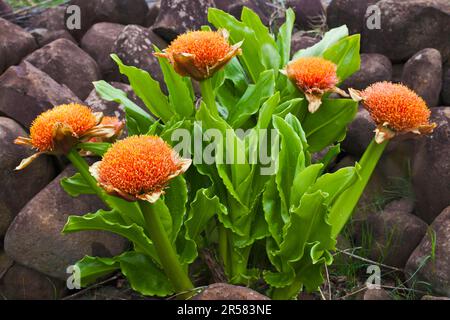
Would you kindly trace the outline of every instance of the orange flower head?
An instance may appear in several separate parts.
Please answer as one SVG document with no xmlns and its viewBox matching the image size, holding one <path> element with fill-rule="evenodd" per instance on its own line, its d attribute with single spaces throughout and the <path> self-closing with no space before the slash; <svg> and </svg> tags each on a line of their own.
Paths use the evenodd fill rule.
<svg viewBox="0 0 450 320">
<path fill-rule="evenodd" d="M 347 97 L 345 92 L 336 87 L 339 81 L 337 74 L 337 66 L 332 62 L 320 57 L 302 57 L 291 62 L 286 66 L 286 70 L 283 71 L 287 76 L 305 95 L 309 103 L 309 111 L 312 113 L 316 112 L 319 108 L 322 102 L 321 100 L 323 95 L 328 92 L 335 92 Z"/>
<path fill-rule="evenodd" d="M 363 91 L 359 91 L 351 89 L 351 93 L 355 100 L 362 101 L 364 106 L 369 112 L 374 121 L 378 126 L 377 133 L 379 142 L 393 137 L 397 133 L 403 133 L 412 132 L 417 134 L 428 133 L 432 132 L 436 125 L 429 122 L 430 116 L 430 111 L 427 106 L 425 101 L 413 91 L 401 84 L 396 84 L 388 82 L 379 82 L 370 86 Z"/>
<path fill-rule="evenodd" d="M 60 125 L 70 128 L 72 132 L 75 136 L 80 136 L 88 130 L 94 127 L 97 123 L 97 119 L 94 113 L 86 106 L 74 103 L 57 106 L 39 115 L 33 122 L 30 129 L 30 136 L 32 145 L 40 151 L 43 152 L 52 150 L 54 146 L 55 125 L 61 124 Z"/>
<path fill-rule="evenodd" d="M 108 193 L 120 196 L 128 200 L 133 201 L 139 199 L 152 202 L 156 201 L 163 192 L 170 179 L 177 176 L 186 171 L 190 164 L 190 160 L 182 159 L 179 156 L 170 146 L 159 137 L 155 136 L 132 136 L 113 144 L 103 157 L 102 161 L 98 162 L 91 167 L 91 171 L 93 175 L 99 183 Z"/>
<path fill-rule="evenodd" d="M 240 43 L 233 46 L 228 43 L 228 33 L 222 29 L 218 31 L 191 31 L 180 35 L 165 49 L 163 53 L 155 53 L 156 56 L 169 59 L 178 73 L 184 76 L 189 76 L 200 81 L 208 78 L 212 76 L 214 72 L 222 67 L 235 56 L 240 53 Z"/>
</svg>

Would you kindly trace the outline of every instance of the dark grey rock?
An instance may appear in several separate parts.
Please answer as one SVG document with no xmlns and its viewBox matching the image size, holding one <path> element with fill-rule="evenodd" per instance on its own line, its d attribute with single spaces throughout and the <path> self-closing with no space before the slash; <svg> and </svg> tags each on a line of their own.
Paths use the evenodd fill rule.
<svg viewBox="0 0 450 320">
<path fill-rule="evenodd" d="M 345 24 L 349 29 L 350 34 L 362 33 L 365 23 L 365 16 L 368 8 L 372 5 L 376 4 L 380 0 L 332 0 L 330 4 L 327 9 L 327 22 L 330 28 L 340 27 Z"/>
<path fill-rule="evenodd" d="M 391 81 L 392 77 L 392 64 L 389 59 L 385 56 L 378 54 L 361 54 L 361 65 L 360 70 L 344 81 L 341 87 L 346 89 L 351 88 L 362 90 L 372 84 L 376 82 L 385 81 Z"/>
<path fill-rule="evenodd" d="M 296 25 L 302 30 L 309 30 L 314 29 L 320 26 L 326 22 L 326 17 L 325 10 L 320 0 L 287 0 L 286 5 L 287 8 L 291 8 L 294 10 L 296 17 Z"/>
<path fill-rule="evenodd" d="M 270 300 L 269 298 L 251 289 L 245 287 L 237 286 L 232 285 L 224 283 L 218 283 L 210 285 L 199 294 L 194 297 L 193 300 Z"/>
<path fill-rule="evenodd" d="M 305 49 L 311 47 L 320 41 L 320 40 L 321 39 L 312 37 L 306 35 L 305 36 L 303 32 L 299 31 L 300 32 L 297 32 L 292 35 L 291 44 L 291 54 L 292 56 L 297 52 L 302 49 Z"/>
</svg>

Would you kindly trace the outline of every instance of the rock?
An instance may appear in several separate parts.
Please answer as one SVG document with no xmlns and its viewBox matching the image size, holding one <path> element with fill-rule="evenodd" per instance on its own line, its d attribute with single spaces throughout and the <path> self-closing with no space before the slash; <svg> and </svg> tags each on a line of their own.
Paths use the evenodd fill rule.
<svg viewBox="0 0 450 320">
<path fill-rule="evenodd" d="M 443 82 L 441 96 L 442 101 L 444 105 L 446 105 L 450 106 L 450 62 L 445 65 L 444 64 L 443 75 Z"/>
<path fill-rule="evenodd" d="M 25 127 L 29 127 L 32 121 L 42 112 L 56 105 L 73 102 L 81 102 L 73 92 L 65 86 L 59 84 L 44 72 L 38 69 L 28 62 L 24 61 L 20 65 L 9 68 L 4 74 L 0 76 L 0 112 L 18 122 Z"/>
<path fill-rule="evenodd" d="M 358 112 L 354 119 L 348 127 L 347 134 L 345 139 L 341 144 L 343 149 L 350 154 L 357 157 L 363 156 L 362 155 L 374 137 L 374 132 L 376 126 L 371 117 L 368 111 L 364 108 L 360 107 Z"/>
<path fill-rule="evenodd" d="M 3 278 L 0 279 L 0 291 L 4 299 L 13 300 L 52 300 L 62 297 L 65 292 L 65 282 L 57 279 L 53 279 L 36 271 L 18 264 L 14 264 L 5 274 Z"/>
<path fill-rule="evenodd" d="M 71 32 L 77 39 L 81 39 L 84 34 L 88 31 L 93 24 L 100 22 L 108 22 L 126 25 L 131 24 L 145 25 L 148 12 L 148 6 L 145 0 L 135 0 L 131 1 L 125 0 L 104 0 L 100 1 L 84 0 L 71 0 L 68 5 L 76 5 L 80 7 L 82 19 L 81 24 L 81 30 L 72 30 Z"/>
<path fill-rule="evenodd" d="M 365 16 L 368 8 L 372 5 L 376 4 L 380 0 L 333 0 L 330 4 L 327 9 L 327 22 L 329 27 L 332 28 L 339 27 L 345 24 L 349 29 L 350 34 L 362 33 L 366 22 Z"/>
<path fill-rule="evenodd" d="M 85 195 L 75 198 L 68 196 L 59 184 L 61 178 L 73 175 L 75 171 L 72 167 L 68 167 L 55 179 L 26 205 L 16 217 L 7 232 L 4 242 L 5 251 L 12 258 L 21 264 L 53 277 L 63 280 L 67 279 L 66 268 L 86 255 L 97 256 L 114 256 L 123 252 L 127 246 L 127 241 L 117 235 L 105 232 L 95 231 L 81 232 L 63 235 L 61 231 L 67 220 L 69 215 L 83 215 L 90 212 L 94 212 L 104 206 L 96 196 Z"/>
<path fill-rule="evenodd" d="M 419 289 L 423 286 L 423 282 L 431 285 L 430 289 L 436 294 L 450 297 L 450 207 L 447 207 L 435 220 L 430 227 L 433 233 L 429 232 L 425 235 L 422 241 L 412 254 L 407 263 L 406 268 L 407 277 L 411 277 L 411 283 L 415 283 L 415 288 Z M 432 245 L 432 239 L 435 235 L 435 246 Z"/>
<path fill-rule="evenodd" d="M 13 11 L 11 7 L 8 3 L 3 0 L 0 0 L 0 17 L 7 19 L 9 19 L 10 15 L 14 12 Z"/>
<path fill-rule="evenodd" d="M 402 82 L 402 78 L 404 66 L 404 64 L 395 64 L 393 65 L 392 66 L 392 82 L 396 83 L 400 83 Z"/>
<path fill-rule="evenodd" d="M 412 179 L 414 191 L 416 198 L 416 208 L 415 213 L 423 220 L 428 223 L 432 222 L 442 210 L 450 204 L 450 161 L 450 107 L 437 107 L 432 109 L 431 121 L 436 122 L 438 126 L 432 135 L 427 135 L 419 140 L 415 152 L 412 163 Z"/>
<path fill-rule="evenodd" d="M 113 101 L 107 101 L 102 99 L 97 93 L 95 88 L 84 102 L 91 107 L 94 111 L 99 112 L 103 112 L 104 115 L 109 116 L 116 116 L 121 119 L 125 119 L 125 113 L 124 106 Z M 123 91 L 127 94 L 128 98 L 141 107 L 145 110 L 145 106 L 143 103 L 135 94 L 133 90 L 130 85 L 122 83 L 116 82 L 109 83 L 114 87 Z"/>
<path fill-rule="evenodd" d="M 152 77 L 161 82 L 163 82 L 163 76 L 157 58 L 152 54 L 153 50 L 153 45 L 155 45 L 162 49 L 166 46 L 163 40 L 162 40 L 151 31 L 145 28 L 135 25 L 127 25 L 122 31 L 115 41 L 112 51 L 117 54 L 124 64 L 134 66 L 147 71 Z M 127 77 L 117 74 L 110 80 L 121 82 L 128 82 Z"/>
<path fill-rule="evenodd" d="M 76 41 L 70 34 L 67 30 L 61 30 L 49 31 L 48 29 L 42 28 L 38 28 L 30 31 L 31 34 L 33 35 L 39 46 L 39 47 L 43 47 L 43 46 L 52 42 L 58 39 L 66 39 L 76 44 L 77 43 Z"/>
<path fill-rule="evenodd" d="M 302 30 L 309 30 L 314 29 L 326 23 L 326 16 L 324 8 L 320 0 L 287 0 L 286 5 L 287 8 L 291 8 L 294 10 L 296 18 L 296 25 Z"/>
<path fill-rule="evenodd" d="M 157 18 L 152 28 L 154 32 L 165 40 L 169 42 L 175 38 L 178 35 L 190 30 L 200 29 L 200 27 L 207 24 L 207 14 L 208 8 L 214 6 L 214 0 L 198 0 L 194 6 L 190 0 L 161 0 L 161 7 Z"/>
<path fill-rule="evenodd" d="M 22 129 L 20 125 L 13 120 L 8 118 L 0 117 L 0 218 L 0 240 L 4 236 L 8 227 L 22 207 L 53 179 L 56 173 L 51 158 L 46 156 L 41 156 L 30 166 L 26 169 L 18 172 L 13 169 L 25 158 L 31 156 L 34 152 L 26 148 L 14 144 L 13 141 L 19 136 L 27 136 L 27 133 Z"/>
<path fill-rule="evenodd" d="M 446 0 L 381 0 L 377 4 L 381 13 L 381 29 L 375 29 L 371 30 L 365 29 L 363 35 L 362 52 L 369 53 L 380 53 L 385 55 L 392 60 L 397 62 L 406 60 L 422 49 L 427 48 L 434 48 L 440 51 L 444 62 L 450 57 L 450 41 L 443 41 L 442 35 L 450 34 L 450 3 Z"/>
<path fill-rule="evenodd" d="M 110 56 L 113 51 L 113 46 L 117 38 L 121 33 L 125 27 L 124 25 L 114 23 L 102 22 L 103 23 L 98 23 L 92 26 L 83 37 L 81 41 L 81 48 L 91 55 L 97 63 L 104 78 L 109 79 L 115 74 L 119 73 L 117 66 Z"/>
<path fill-rule="evenodd" d="M 379 289 L 369 289 L 365 291 L 364 295 L 363 300 L 392 300 L 392 299 L 386 290 L 385 290 L 381 288 Z"/>
<path fill-rule="evenodd" d="M 37 48 L 37 44 L 32 35 L 24 30 L 20 27 L 4 19 L 0 18 L 0 44 L 1 42 L 0 51 L 0 75 L 10 66 L 18 64 L 22 59 L 25 56 Z"/>
<path fill-rule="evenodd" d="M 369 255 L 370 259 L 392 266 L 400 268 L 404 267 L 409 257 L 420 242 L 427 231 L 428 225 L 418 217 L 412 214 L 412 201 L 407 199 L 394 201 L 392 205 L 388 205 L 384 210 L 372 215 L 368 216 L 367 223 L 372 239 L 372 244 Z"/>
<path fill-rule="evenodd" d="M 320 39 L 304 35 L 303 36 L 304 33 L 300 31 L 301 32 L 297 32 L 292 35 L 291 44 L 291 54 L 292 56 L 297 52 L 302 49 L 305 49 L 311 47 L 320 41 Z"/>
<path fill-rule="evenodd" d="M 0 282 L 3 275 L 11 268 L 14 263 L 14 261 L 9 257 L 6 254 L 3 250 L 4 249 L 0 249 Z"/>
<path fill-rule="evenodd" d="M 389 59 L 385 56 L 378 54 L 361 54 L 361 65 L 360 70 L 344 81 L 344 83 L 340 86 L 344 89 L 352 88 L 362 90 L 372 84 L 376 82 L 385 81 L 391 81 L 392 77 L 392 64 Z"/>
<path fill-rule="evenodd" d="M 66 85 L 70 89 L 81 99 L 85 99 L 93 89 L 93 82 L 100 79 L 100 72 L 96 63 L 87 53 L 80 49 L 77 45 L 70 41 L 65 39 L 58 39 L 27 56 L 25 60 L 44 72 L 54 79 L 58 83 Z"/>
<path fill-rule="evenodd" d="M 46 29 L 50 31 L 66 30 L 66 19 L 65 21 L 66 7 L 64 6 L 58 6 L 54 7 L 51 7 L 37 14 L 34 14 L 30 19 L 28 23 L 30 27 L 35 29 L 40 28 Z M 83 21 L 83 19 L 80 20 Z"/>
<path fill-rule="evenodd" d="M 442 60 L 440 52 L 435 49 L 429 48 L 420 51 L 410 58 L 403 69 L 402 82 L 414 91 L 424 99 L 429 107 L 435 107 L 438 105 L 442 86 Z"/>
<path fill-rule="evenodd" d="M 158 2 L 153 3 L 149 4 L 149 7 L 146 19 L 145 20 L 144 26 L 148 28 L 152 26 L 155 22 L 160 10 L 160 3 Z"/>
<path fill-rule="evenodd" d="M 450 300 L 450 298 L 448 297 L 439 297 L 428 295 L 426 295 L 422 297 L 421 300 L 428 300 L 445 301 Z"/>
<path fill-rule="evenodd" d="M 249 8 L 259 15 L 262 21 L 265 25 L 269 25 L 270 21 L 270 17 L 274 10 L 274 8 L 267 5 L 265 1 L 255 0 L 237 0 L 233 1 L 225 0 L 215 0 L 215 4 L 217 8 L 222 10 L 232 15 L 240 20 L 242 10 L 244 6 Z"/>
<path fill-rule="evenodd" d="M 199 294 L 194 297 L 193 296 L 193 300 L 270 300 L 269 298 L 251 289 L 245 287 L 237 286 L 232 285 L 224 283 L 218 283 L 210 285 Z"/>
</svg>

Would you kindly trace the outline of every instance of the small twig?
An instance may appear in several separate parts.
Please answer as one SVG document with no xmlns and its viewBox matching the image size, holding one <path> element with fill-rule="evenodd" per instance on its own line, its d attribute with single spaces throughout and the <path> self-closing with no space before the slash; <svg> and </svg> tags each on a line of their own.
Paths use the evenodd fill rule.
<svg viewBox="0 0 450 320">
<path fill-rule="evenodd" d="M 365 262 L 380 266 L 381 267 L 389 269 L 400 272 L 404 272 L 403 271 L 402 269 L 391 266 L 381 263 L 365 258 L 348 252 L 344 250 L 337 249 L 337 252 L 342 253 L 351 257 L 362 261 Z"/>
<path fill-rule="evenodd" d="M 321 289 L 319 287 L 319 290 L 322 300 L 327 300 Z"/>
<path fill-rule="evenodd" d="M 333 300 L 332 299 L 331 285 L 330 278 L 328 268 L 325 262 L 325 269 L 326 273 L 327 281 L 328 288 L 329 300 Z"/>
<path fill-rule="evenodd" d="M 84 294 L 85 293 L 90 291 L 103 285 L 118 279 L 120 278 L 120 275 L 116 275 L 103 281 L 97 283 L 79 291 L 71 295 L 62 298 L 62 300 L 70 300 Z"/>
<path fill-rule="evenodd" d="M 411 288 L 403 287 L 398 287 L 385 285 L 381 285 L 382 288 L 387 289 L 398 291 L 407 291 L 414 292 L 422 294 L 429 294 L 429 292 L 426 292 L 424 291 Z"/>
<path fill-rule="evenodd" d="M 338 298 L 339 299 L 343 300 L 354 295 L 358 294 L 358 293 L 363 291 L 367 289 L 367 287 L 365 286 L 355 291 L 349 293 L 343 296 Z"/>
<path fill-rule="evenodd" d="M 223 283 L 227 282 L 227 278 L 225 274 L 224 270 L 222 266 L 217 260 L 214 254 L 208 249 L 206 248 L 202 250 L 200 254 L 201 258 L 208 267 L 208 268 L 211 272 L 213 281 L 216 283 Z"/>
</svg>

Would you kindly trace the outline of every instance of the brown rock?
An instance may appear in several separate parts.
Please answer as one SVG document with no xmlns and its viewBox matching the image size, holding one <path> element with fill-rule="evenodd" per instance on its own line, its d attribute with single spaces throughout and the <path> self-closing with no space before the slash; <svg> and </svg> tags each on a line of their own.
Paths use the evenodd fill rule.
<svg viewBox="0 0 450 320">
<path fill-rule="evenodd" d="M 426 289 L 431 289 L 434 293 L 450 297 L 450 207 L 447 207 L 436 219 L 430 227 L 432 231 L 427 233 L 424 237 L 422 241 L 413 253 L 409 259 L 405 270 L 407 274 L 411 279 L 411 283 L 416 284 L 415 288 L 422 288 L 426 282 L 432 286 Z M 435 237 L 435 241 L 432 241 L 432 233 Z"/>
<path fill-rule="evenodd" d="M 0 293 L 5 299 L 12 300 L 51 300 L 61 298 L 65 292 L 65 282 L 60 280 L 54 279 L 29 268 L 22 266 L 18 264 L 14 264 L 5 274 L 3 278 L 0 281 Z"/>
<path fill-rule="evenodd" d="M 147 71 L 152 77 L 161 82 L 163 82 L 163 76 L 157 58 L 153 56 L 153 45 L 157 46 L 161 49 L 165 47 L 164 41 L 162 40 L 151 31 L 140 26 L 134 25 L 127 25 L 122 31 L 114 43 L 112 51 L 116 53 L 125 65 L 131 65 Z M 126 77 L 118 74 L 112 77 L 114 81 L 122 82 L 126 82 L 128 81 Z"/>
<path fill-rule="evenodd" d="M 365 291 L 364 295 L 363 300 L 392 300 L 392 299 L 386 290 L 379 288 L 381 289 L 369 289 Z"/>
<path fill-rule="evenodd" d="M 36 42 L 33 36 L 18 26 L 4 19 L 0 18 L 0 75 L 10 66 L 18 64 L 22 58 L 37 48 Z"/>
<path fill-rule="evenodd" d="M 421 300 L 431 300 L 442 301 L 446 301 L 450 300 L 450 298 L 448 297 L 439 297 L 428 295 L 426 295 L 422 297 Z"/>
<path fill-rule="evenodd" d="M 305 49 L 311 47 L 320 41 L 320 39 L 304 35 L 304 33 L 300 31 L 298 32 L 297 32 L 292 35 L 291 44 L 291 56 L 292 56 L 297 52 L 302 49 Z"/>
<path fill-rule="evenodd" d="M 352 88 L 362 90 L 372 84 L 376 82 L 385 81 L 391 81 L 392 77 L 392 64 L 388 58 L 382 55 L 378 54 L 361 54 L 361 65 L 360 70 L 344 81 L 344 83 L 340 86 L 345 89 Z"/>
<path fill-rule="evenodd" d="M 25 60 L 46 73 L 57 82 L 65 85 L 81 99 L 85 99 L 89 94 L 93 88 L 92 82 L 96 81 L 100 79 L 100 73 L 96 63 L 87 53 L 80 49 L 77 45 L 70 41 L 65 39 L 58 39 L 27 56 Z"/>
<path fill-rule="evenodd" d="M 368 111 L 364 108 L 360 107 L 358 112 L 356 116 L 349 126 L 345 140 L 342 143 L 342 148 L 347 152 L 354 156 L 360 157 L 364 152 L 374 137 L 374 132 L 376 126 L 371 117 Z"/>
<path fill-rule="evenodd" d="M 244 6 L 249 8 L 258 14 L 264 24 L 268 26 L 272 9 L 270 10 L 264 1 L 254 0 L 237 0 L 233 1 L 225 0 L 215 0 L 215 4 L 217 8 L 222 10 L 232 15 L 240 20 L 242 10 Z"/>
<path fill-rule="evenodd" d="M 326 16 L 324 8 L 320 0 L 287 0 L 286 5 L 287 8 L 291 8 L 294 10 L 296 17 L 296 25 L 302 30 L 309 30 L 314 29 L 322 25 L 326 22 Z"/>
<path fill-rule="evenodd" d="M 415 213 L 423 220 L 428 223 L 432 222 L 442 210 L 450 204 L 450 161 L 450 107 L 437 107 L 432 109 L 431 121 L 436 122 L 438 126 L 435 130 L 433 134 L 423 137 L 417 141 L 418 143 L 412 163 L 412 177 L 414 192 L 416 196 L 416 208 Z"/>
<path fill-rule="evenodd" d="M 446 64 L 445 64 L 443 68 L 443 78 L 442 87 L 441 98 L 444 106 L 445 105 L 450 106 L 450 62 Z"/>
<path fill-rule="evenodd" d="M 365 23 L 365 17 L 368 7 L 377 3 L 380 0 L 333 0 L 330 4 L 327 9 L 327 22 L 330 28 L 339 27 L 346 24 L 349 29 L 350 34 L 362 33 Z"/>
<path fill-rule="evenodd" d="M 69 215 L 83 215 L 90 212 L 94 212 L 104 206 L 96 196 L 81 196 L 77 198 L 72 198 L 60 187 L 60 178 L 73 175 L 74 171 L 73 167 L 69 167 L 55 179 L 29 202 L 16 217 L 7 232 L 4 243 L 6 253 L 13 259 L 21 264 L 53 277 L 63 280 L 67 279 L 66 268 L 86 255 L 99 256 L 114 256 L 123 252 L 127 246 L 127 241 L 117 235 L 106 232 L 95 231 L 81 232 L 64 235 L 60 233 L 67 220 Z"/>
<path fill-rule="evenodd" d="M 118 70 L 117 66 L 110 56 L 113 52 L 113 46 L 117 38 L 121 33 L 125 27 L 124 25 L 114 23 L 102 22 L 103 23 L 98 23 L 92 26 L 83 37 L 81 41 L 81 48 L 91 55 L 97 63 L 102 74 L 105 79 L 111 78 L 114 74 L 118 74 Z"/>
<path fill-rule="evenodd" d="M 46 156 L 43 156 L 34 161 L 32 165 L 21 171 L 14 171 L 14 168 L 19 165 L 22 159 L 31 156 L 34 152 L 26 148 L 13 144 L 13 141 L 19 136 L 27 136 L 27 133 L 14 120 L 2 117 L 0 117 L 0 215 L 0 240 L 4 236 L 8 227 L 22 207 L 53 179 L 56 173 L 51 158 Z"/>
<path fill-rule="evenodd" d="M 237 286 L 232 285 L 224 283 L 218 283 L 210 285 L 199 294 L 194 297 L 193 300 L 270 300 L 269 298 L 255 291 L 245 287 Z"/>
<path fill-rule="evenodd" d="M 392 204 L 387 205 L 384 210 L 372 215 L 368 216 L 367 223 L 369 229 L 372 236 L 372 247 L 369 255 L 372 260 L 381 262 L 388 265 L 400 268 L 404 267 L 409 257 L 420 242 L 427 231 L 428 225 L 416 216 L 412 214 L 413 201 L 406 199 L 394 201 Z"/>
<path fill-rule="evenodd" d="M 66 20 L 65 22 L 66 6 L 55 6 L 57 7 L 52 7 L 32 16 L 28 22 L 31 28 L 43 28 L 52 31 L 66 30 Z"/>
<path fill-rule="evenodd" d="M 154 32 L 164 39 L 169 42 L 174 39 L 178 35 L 190 30 L 200 29 L 200 27 L 207 24 L 207 14 L 208 8 L 214 6 L 214 0 L 197 0 L 194 6 L 190 0 L 161 0 L 161 6 L 159 14 L 152 28 Z"/>
<path fill-rule="evenodd" d="M 420 51 L 407 61 L 403 69 L 402 82 L 422 97 L 426 102 L 429 107 L 435 107 L 438 105 L 442 86 L 442 60 L 440 52 L 438 50 L 429 48 Z"/>
<path fill-rule="evenodd" d="M 34 37 L 38 43 L 39 47 L 43 47 L 43 46 L 52 42 L 58 39 L 66 39 L 76 44 L 76 41 L 70 34 L 67 30 L 61 30 L 49 31 L 48 29 L 42 28 L 38 28 L 30 31 L 30 32 Z"/>
<path fill-rule="evenodd" d="M 369 53 L 380 53 L 385 55 L 393 61 L 398 62 L 407 60 L 416 53 L 425 48 L 434 48 L 440 51 L 444 62 L 450 57 L 450 41 L 443 41 L 442 35 L 450 34 L 450 4 L 448 0 L 382 0 L 376 3 L 381 13 L 381 29 L 377 29 L 369 30 L 365 28 L 362 38 L 362 52 Z"/>
<path fill-rule="evenodd" d="M 152 27 L 155 22 L 160 10 L 160 3 L 158 2 L 153 3 L 149 4 L 149 8 L 148 12 L 144 25 L 146 27 Z"/>
<path fill-rule="evenodd" d="M 59 84 L 49 76 L 29 63 L 25 61 L 19 65 L 9 68 L 4 74 L 0 76 L 0 112 L 18 122 L 25 127 L 29 127 L 32 121 L 42 112 L 56 105 L 73 102 L 81 102 L 73 92 L 65 86 Z"/>
</svg>

